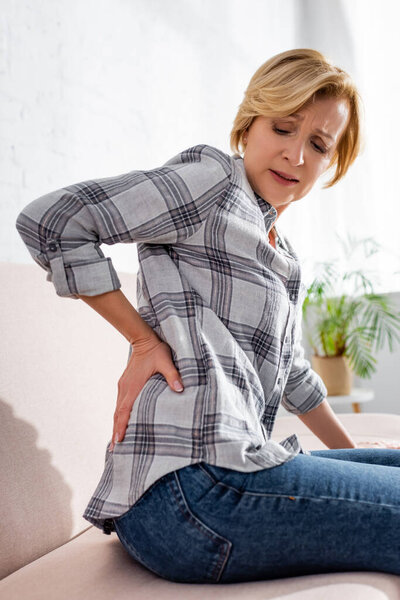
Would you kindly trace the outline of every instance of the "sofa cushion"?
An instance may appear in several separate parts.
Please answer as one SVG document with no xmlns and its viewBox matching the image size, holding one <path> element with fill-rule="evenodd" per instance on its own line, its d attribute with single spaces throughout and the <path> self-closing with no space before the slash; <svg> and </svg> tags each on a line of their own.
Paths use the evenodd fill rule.
<svg viewBox="0 0 400 600">
<path fill-rule="evenodd" d="M 1 528 L 0 543 L 0 579 L 8 574 L 66 542 L 91 525 L 81 515 L 97 485 L 103 470 L 106 447 L 111 438 L 117 395 L 117 383 L 125 368 L 128 359 L 129 343 L 117 330 L 83 301 L 56 296 L 52 282 L 46 282 L 46 273 L 35 264 L 0 263 L 0 289 L 8 292 L 0 294 L 0 399 L 2 431 L 0 438 L 0 484 L 2 492 L 0 507 Z M 119 273 L 124 292 L 133 305 L 136 301 L 136 275 Z"/>
<path fill-rule="evenodd" d="M 87 531 L 57 549 L 19 570 L 0 582 L 0 597 L 9 600 L 20 600 L 25 597 L 31 600 L 42 600 L 47 597 L 53 600 L 112 600 L 143 600 L 153 598 L 160 600 L 202 600 L 206 598 L 256 600 L 278 599 L 287 600 L 399 600 L 399 576 L 373 572 L 356 572 L 312 575 L 273 580 L 226 584 L 189 584 L 170 582 L 149 571 L 136 561 L 126 552 L 116 535 L 106 536 L 97 528 L 91 527 Z"/>
</svg>

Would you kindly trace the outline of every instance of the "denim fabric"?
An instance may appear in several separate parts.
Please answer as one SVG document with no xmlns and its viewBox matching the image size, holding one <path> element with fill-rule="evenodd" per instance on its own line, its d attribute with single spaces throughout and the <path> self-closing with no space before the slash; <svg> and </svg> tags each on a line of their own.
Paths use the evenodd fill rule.
<svg viewBox="0 0 400 600">
<path fill-rule="evenodd" d="M 114 520 L 116 533 L 127 552 L 145 567 L 163 578 L 178 582 L 207 583 L 226 583 L 279 578 L 329 572 L 358 571 L 379 571 L 400 575 L 400 468 L 400 451 L 392 449 L 361 449 L 331 449 L 312 451 L 310 455 L 300 454 L 282 465 L 249 473 L 218 467 L 202 462 L 173 471 L 157 480 L 128 511 Z"/>
</svg>

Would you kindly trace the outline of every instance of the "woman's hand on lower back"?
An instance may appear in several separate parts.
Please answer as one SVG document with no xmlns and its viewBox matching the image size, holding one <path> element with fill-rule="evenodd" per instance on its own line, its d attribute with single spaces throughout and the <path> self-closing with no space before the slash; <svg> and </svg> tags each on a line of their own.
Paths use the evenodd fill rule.
<svg viewBox="0 0 400 600">
<path fill-rule="evenodd" d="M 114 424 L 112 438 L 109 451 L 113 450 L 117 434 L 119 443 L 123 440 L 129 420 L 132 407 L 137 397 L 147 381 L 153 374 L 158 373 L 162 374 L 173 391 L 180 393 L 174 386 L 177 380 L 183 387 L 182 380 L 173 361 L 170 346 L 155 334 L 132 344 L 132 353 L 124 372 L 118 382 L 118 391 L 117 404 L 114 416 Z"/>
</svg>

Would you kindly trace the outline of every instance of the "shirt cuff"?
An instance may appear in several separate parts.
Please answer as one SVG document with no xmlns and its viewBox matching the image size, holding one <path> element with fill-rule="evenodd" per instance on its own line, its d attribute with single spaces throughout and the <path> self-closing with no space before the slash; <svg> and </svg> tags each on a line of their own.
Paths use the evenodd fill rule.
<svg viewBox="0 0 400 600">
<path fill-rule="evenodd" d="M 307 377 L 302 381 L 300 385 L 291 384 L 287 384 L 284 391 L 281 403 L 284 408 L 289 412 L 297 415 L 306 413 L 317 407 L 327 396 L 327 389 L 320 376 L 308 366 Z M 311 365 L 308 360 L 304 359 L 305 364 Z"/>
<path fill-rule="evenodd" d="M 46 279 L 52 282 L 55 288 L 57 295 L 74 299 L 79 299 L 79 295 L 95 296 L 101 294 L 121 288 L 121 284 L 110 257 L 98 256 L 92 259 L 86 259 L 75 262 L 67 263 L 57 240 L 47 240 L 47 247 L 46 256 L 49 266 L 49 270 Z"/>
</svg>

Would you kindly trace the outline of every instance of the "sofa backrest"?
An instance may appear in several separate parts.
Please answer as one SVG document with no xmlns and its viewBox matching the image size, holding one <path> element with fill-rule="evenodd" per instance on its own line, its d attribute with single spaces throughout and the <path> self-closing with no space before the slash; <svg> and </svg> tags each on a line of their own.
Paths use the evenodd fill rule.
<svg viewBox="0 0 400 600">
<path fill-rule="evenodd" d="M 46 281 L 46 273 L 35 264 L 4 263 L 0 264 L 0 396 L 2 429 L 0 439 L 1 456 L 0 473 L 1 480 L 0 527 L 0 579 L 65 542 L 92 526 L 81 516 L 103 472 L 106 447 L 111 438 L 118 383 L 128 361 L 129 343 L 116 329 L 83 301 L 58 296 L 51 282 Z M 136 274 L 118 273 L 124 294 L 136 308 Z"/>
</svg>

